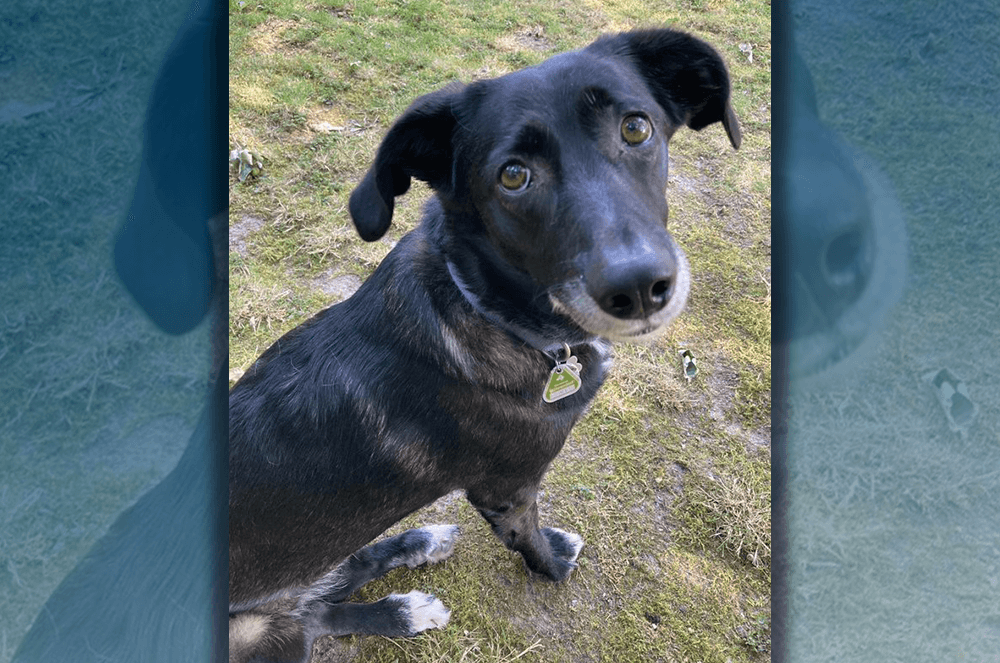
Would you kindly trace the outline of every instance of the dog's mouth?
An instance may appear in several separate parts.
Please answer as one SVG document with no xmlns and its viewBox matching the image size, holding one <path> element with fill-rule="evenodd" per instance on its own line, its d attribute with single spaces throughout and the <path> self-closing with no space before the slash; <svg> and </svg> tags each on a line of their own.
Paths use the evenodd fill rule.
<svg viewBox="0 0 1000 663">
<path fill-rule="evenodd" d="M 684 308 L 690 289 L 690 272 L 686 256 L 671 239 L 676 270 L 670 289 L 669 299 L 663 307 L 658 310 L 636 316 L 620 317 L 606 311 L 589 293 L 583 276 L 576 277 L 549 289 L 548 294 L 550 303 L 556 312 L 567 317 L 576 325 L 586 332 L 612 341 L 645 342 L 655 339 Z"/>
</svg>

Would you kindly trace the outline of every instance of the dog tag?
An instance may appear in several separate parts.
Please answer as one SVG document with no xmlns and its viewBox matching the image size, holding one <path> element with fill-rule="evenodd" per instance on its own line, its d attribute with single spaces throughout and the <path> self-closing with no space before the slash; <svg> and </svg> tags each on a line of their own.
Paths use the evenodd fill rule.
<svg viewBox="0 0 1000 663">
<path fill-rule="evenodd" d="M 579 376 L 582 367 L 577 358 L 569 354 L 569 346 L 565 346 L 568 359 L 561 361 L 557 360 L 556 366 L 551 371 L 543 395 L 543 401 L 552 403 L 576 393 L 580 389 L 582 382 Z"/>
<path fill-rule="evenodd" d="M 543 394 L 543 399 L 545 402 L 552 403 L 571 395 L 579 390 L 582 384 L 580 379 L 576 373 L 564 364 L 562 364 L 552 369 Z"/>
</svg>

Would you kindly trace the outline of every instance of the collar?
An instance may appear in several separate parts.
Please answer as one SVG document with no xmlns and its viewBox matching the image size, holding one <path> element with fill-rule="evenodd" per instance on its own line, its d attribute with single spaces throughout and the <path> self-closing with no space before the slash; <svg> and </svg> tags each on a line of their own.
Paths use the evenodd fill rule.
<svg viewBox="0 0 1000 663">
<path fill-rule="evenodd" d="M 468 287 L 459 274 L 457 269 L 451 261 L 446 259 L 446 263 L 449 275 L 464 298 L 474 310 L 493 324 L 525 344 L 541 352 L 558 365 L 561 356 L 565 354 L 564 347 L 568 345 L 562 341 L 551 341 L 536 333 L 521 326 L 505 320 L 497 314 L 485 308 L 479 299 Z M 596 337 L 591 336 L 577 345 L 590 345 L 597 341 Z"/>
</svg>

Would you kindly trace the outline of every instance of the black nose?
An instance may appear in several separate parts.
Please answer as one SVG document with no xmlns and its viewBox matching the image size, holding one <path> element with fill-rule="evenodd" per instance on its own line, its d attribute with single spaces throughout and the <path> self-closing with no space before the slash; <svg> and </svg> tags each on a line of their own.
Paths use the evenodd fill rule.
<svg viewBox="0 0 1000 663">
<path fill-rule="evenodd" d="M 620 261 L 608 264 L 591 275 L 589 281 L 589 288 L 591 295 L 603 311 L 619 319 L 638 319 L 647 317 L 663 309 L 671 298 L 675 276 L 673 266 L 665 261 L 651 256 L 645 256 L 640 258 Z"/>
<path fill-rule="evenodd" d="M 807 160 L 803 157 L 789 197 L 789 224 L 787 237 L 790 243 L 787 259 L 795 278 L 795 293 L 790 302 L 789 308 L 792 337 L 798 338 L 817 333 L 825 333 L 835 327 L 845 313 L 853 308 L 864 296 L 872 279 L 878 247 L 875 242 L 875 220 L 871 216 L 866 185 L 852 164 L 847 163 Z"/>
<path fill-rule="evenodd" d="M 822 265 L 825 278 L 830 288 L 842 292 L 846 299 L 855 300 L 867 284 L 872 270 L 872 260 L 874 248 L 870 230 L 866 224 L 868 218 L 862 218 L 857 226 L 845 229 L 832 237 L 823 250 Z"/>
</svg>

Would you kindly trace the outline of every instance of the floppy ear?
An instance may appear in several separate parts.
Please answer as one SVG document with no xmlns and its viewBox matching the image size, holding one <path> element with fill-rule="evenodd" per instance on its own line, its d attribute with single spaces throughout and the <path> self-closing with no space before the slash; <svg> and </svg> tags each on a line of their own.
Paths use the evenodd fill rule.
<svg viewBox="0 0 1000 663">
<path fill-rule="evenodd" d="M 627 58 L 645 80 L 655 98 L 668 113 L 677 113 L 677 120 L 697 131 L 716 122 L 722 122 L 733 147 L 738 148 L 741 142 L 741 133 L 738 121 L 730 102 L 730 82 L 726 68 L 719 54 L 707 43 L 681 32 L 665 29 L 649 29 L 602 37 L 584 50 Z"/>
<path fill-rule="evenodd" d="M 456 83 L 417 99 L 394 124 L 381 143 L 374 163 L 363 179 L 350 196 L 349 211 L 356 228 L 364 241 L 374 241 L 382 237 L 391 223 L 395 197 L 404 194 L 409 188 L 412 177 L 425 181 L 436 190 L 447 187 L 451 182 L 453 151 L 452 137 L 456 122 L 453 108 L 464 86 Z"/>
</svg>

